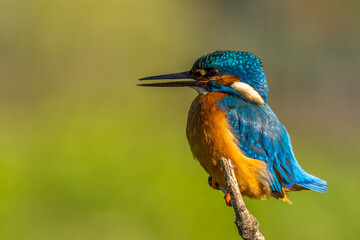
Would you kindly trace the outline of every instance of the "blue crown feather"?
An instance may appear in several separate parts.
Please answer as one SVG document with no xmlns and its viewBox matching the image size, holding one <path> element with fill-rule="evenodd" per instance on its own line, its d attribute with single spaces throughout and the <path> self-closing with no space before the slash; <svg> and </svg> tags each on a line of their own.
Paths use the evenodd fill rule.
<svg viewBox="0 0 360 240">
<path fill-rule="evenodd" d="M 248 84 L 252 87 L 258 92 L 265 102 L 267 102 L 268 96 L 267 98 L 268 88 L 265 75 L 263 71 L 263 67 L 261 61 L 253 54 L 248 52 L 230 51 L 217 51 L 201 57 L 193 65 L 192 69 L 203 69 L 210 68 L 214 67 L 218 69 L 220 74 L 229 74 L 240 78 L 240 82 L 241 81 Z"/>
</svg>

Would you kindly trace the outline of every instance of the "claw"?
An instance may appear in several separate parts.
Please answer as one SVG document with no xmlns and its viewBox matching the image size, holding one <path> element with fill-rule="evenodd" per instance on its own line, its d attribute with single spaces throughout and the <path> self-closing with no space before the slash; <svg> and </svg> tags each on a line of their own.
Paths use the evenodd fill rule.
<svg viewBox="0 0 360 240">
<path fill-rule="evenodd" d="M 228 193 L 224 195 L 225 202 L 227 206 L 232 207 L 231 201 L 231 197 L 229 193 Z"/>
<path fill-rule="evenodd" d="M 213 178 L 212 180 L 211 187 L 216 190 L 219 190 L 218 184 Z"/>
<path fill-rule="evenodd" d="M 209 185 L 215 190 L 219 190 L 218 183 L 210 176 L 209 175 L 208 181 Z"/>
</svg>

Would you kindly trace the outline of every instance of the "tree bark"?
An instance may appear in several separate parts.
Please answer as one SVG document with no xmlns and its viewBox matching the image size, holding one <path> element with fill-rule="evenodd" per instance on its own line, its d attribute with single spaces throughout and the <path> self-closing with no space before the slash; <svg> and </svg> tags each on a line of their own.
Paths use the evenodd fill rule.
<svg viewBox="0 0 360 240">
<path fill-rule="evenodd" d="M 259 230 L 259 224 L 255 217 L 247 210 L 245 203 L 240 192 L 236 177 L 234 171 L 235 168 L 231 162 L 231 160 L 223 157 L 220 160 L 226 182 L 226 188 L 220 187 L 220 188 L 225 194 L 229 193 L 231 197 L 231 203 L 236 215 L 235 223 L 237 227 L 239 233 L 241 237 L 245 240 L 264 240 L 265 238 L 263 234 Z"/>
</svg>

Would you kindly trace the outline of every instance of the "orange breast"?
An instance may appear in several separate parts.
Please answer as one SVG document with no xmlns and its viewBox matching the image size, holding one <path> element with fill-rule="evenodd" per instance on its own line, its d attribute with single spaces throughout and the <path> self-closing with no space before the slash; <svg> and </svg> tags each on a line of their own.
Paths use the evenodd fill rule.
<svg viewBox="0 0 360 240">
<path fill-rule="evenodd" d="M 215 92 L 211 92 L 206 94 L 197 96 L 193 102 L 189 111 L 186 133 L 192 153 L 209 175 L 222 186 L 226 185 L 219 160 L 222 156 L 232 160 L 235 167 L 235 172 L 241 192 L 248 197 L 264 199 L 270 197 L 271 190 L 267 180 L 266 169 L 266 164 L 259 160 L 247 158 L 238 147 L 237 142 L 226 119 L 226 112 L 219 108 L 217 101 L 225 97 L 225 93 Z"/>
</svg>

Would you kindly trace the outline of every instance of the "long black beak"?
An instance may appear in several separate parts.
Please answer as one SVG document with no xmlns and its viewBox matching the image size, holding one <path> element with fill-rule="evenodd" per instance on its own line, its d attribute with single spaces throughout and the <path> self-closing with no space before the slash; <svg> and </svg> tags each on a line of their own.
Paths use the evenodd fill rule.
<svg viewBox="0 0 360 240">
<path fill-rule="evenodd" d="M 142 80 L 154 80 L 173 79 L 196 79 L 197 77 L 193 75 L 188 71 L 187 72 L 183 72 L 170 74 L 160 75 L 142 78 L 138 80 L 144 81 Z M 142 86 L 161 87 L 178 87 L 191 86 L 195 86 L 199 85 L 197 81 L 178 81 L 174 82 L 155 83 L 141 84 L 137 84 L 138 86 Z"/>
</svg>

